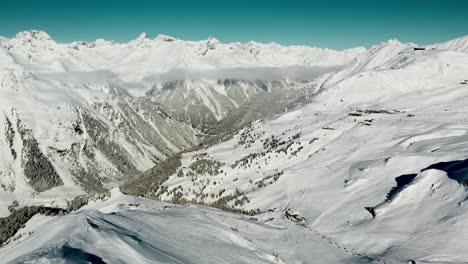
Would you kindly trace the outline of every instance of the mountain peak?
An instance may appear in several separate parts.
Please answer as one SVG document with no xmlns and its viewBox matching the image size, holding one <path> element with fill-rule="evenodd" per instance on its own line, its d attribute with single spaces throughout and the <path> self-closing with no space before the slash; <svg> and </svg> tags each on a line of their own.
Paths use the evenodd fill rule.
<svg viewBox="0 0 468 264">
<path fill-rule="evenodd" d="M 148 39 L 149 37 L 147 33 L 146 32 L 142 32 L 137 39 L 138 40 L 144 39 Z"/>
<path fill-rule="evenodd" d="M 133 40 L 128 43 L 131 46 L 139 46 L 147 44 L 150 40 L 147 34 L 148 33 L 142 32 L 137 38 Z"/>
<path fill-rule="evenodd" d="M 37 41 L 52 41 L 52 39 L 47 32 L 38 30 L 28 30 L 30 31 L 25 31 L 17 33 L 15 37 L 17 39 L 25 40 L 30 41 L 34 40 Z"/>
<path fill-rule="evenodd" d="M 168 42 L 171 42 L 176 40 L 176 38 L 171 36 L 160 34 L 154 39 L 157 40 Z"/>
<path fill-rule="evenodd" d="M 210 36 L 207 41 L 207 44 L 208 48 L 213 49 L 218 45 L 220 44 L 220 41 L 215 38 Z"/>
<path fill-rule="evenodd" d="M 468 52 L 468 34 L 464 36 L 450 40 L 446 42 L 435 44 L 427 46 L 429 48 L 447 49 L 459 52 Z"/>
<path fill-rule="evenodd" d="M 394 38 L 393 39 L 389 39 L 388 41 L 382 43 L 382 44 L 387 45 L 400 45 L 402 44 L 398 39 Z"/>
</svg>

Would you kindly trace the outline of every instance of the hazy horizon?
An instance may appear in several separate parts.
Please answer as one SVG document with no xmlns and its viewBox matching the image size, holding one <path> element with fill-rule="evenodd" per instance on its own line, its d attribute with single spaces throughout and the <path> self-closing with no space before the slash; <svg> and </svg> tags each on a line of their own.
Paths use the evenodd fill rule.
<svg viewBox="0 0 468 264">
<path fill-rule="evenodd" d="M 403 42 L 412 42 L 423 45 L 441 42 L 468 34 L 468 1 L 415 0 L 409 1 L 373 1 L 369 0 L 353 1 L 334 0 L 330 1 L 302 1 L 298 0 L 286 1 L 277 0 L 269 1 L 214 1 L 210 0 L 198 1 L 132 1 L 93 1 L 85 0 L 77 2 L 48 0 L 40 1 L 23 0 L 25 1 L 8 1 L 2 4 L 0 20 L 0 36 L 12 37 L 18 32 L 33 29 L 47 31 L 57 42 L 92 41 L 100 38 L 120 42 L 127 42 L 138 37 L 141 32 L 145 32 L 153 38 L 159 34 L 169 35 L 186 40 L 201 40 L 213 36 L 223 42 L 247 42 L 252 40 L 265 43 L 275 42 L 284 45 L 303 45 L 335 49 L 343 49 L 362 46 L 367 47 L 395 38 Z"/>
</svg>

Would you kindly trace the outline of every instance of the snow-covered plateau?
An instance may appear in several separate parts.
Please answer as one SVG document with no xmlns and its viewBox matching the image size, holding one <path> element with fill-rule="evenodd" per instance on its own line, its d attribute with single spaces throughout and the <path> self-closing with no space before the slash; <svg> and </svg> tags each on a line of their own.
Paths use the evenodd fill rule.
<svg viewBox="0 0 468 264">
<path fill-rule="evenodd" d="M 183 41 L 163 34 L 151 39 L 145 34 L 126 44 L 100 40 L 93 42 L 56 43 L 43 31 L 26 31 L 11 39 L 0 38 L 0 218 L 1 263 L 468 263 L 468 69 L 467 36 L 444 43 L 425 46 L 391 40 L 367 49 L 360 48 L 338 51 L 300 46 L 284 46 L 251 42 L 223 44 L 213 38 L 202 41 Z M 76 197 L 87 197 L 84 204 Z"/>
</svg>

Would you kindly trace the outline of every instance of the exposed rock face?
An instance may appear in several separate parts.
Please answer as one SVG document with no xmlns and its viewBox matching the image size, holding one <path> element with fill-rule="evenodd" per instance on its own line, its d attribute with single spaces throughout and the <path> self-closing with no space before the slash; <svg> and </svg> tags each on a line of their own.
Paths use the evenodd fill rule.
<svg viewBox="0 0 468 264">
<path fill-rule="evenodd" d="M 6 141 L 10 149 L 10 151 L 14 159 L 18 158 L 17 157 L 17 154 L 13 147 L 13 142 L 15 134 L 12 123 L 11 122 L 6 116 L 5 119 L 5 135 Z"/>
<path fill-rule="evenodd" d="M 286 209 L 285 215 L 284 213 L 285 218 L 293 222 L 298 223 L 304 223 L 306 221 L 305 217 L 304 217 L 301 215 L 288 209 L 287 211 Z"/>
</svg>

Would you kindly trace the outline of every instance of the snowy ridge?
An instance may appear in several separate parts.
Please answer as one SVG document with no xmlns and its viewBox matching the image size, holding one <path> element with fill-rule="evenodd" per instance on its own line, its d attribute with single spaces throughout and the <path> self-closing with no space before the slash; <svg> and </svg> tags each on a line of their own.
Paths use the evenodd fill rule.
<svg viewBox="0 0 468 264">
<path fill-rule="evenodd" d="M 426 46 L 429 48 L 447 49 L 460 52 L 468 52 L 468 36 L 465 36 L 455 39 L 442 43 Z"/>
<path fill-rule="evenodd" d="M 2 136 L 0 142 L 2 157 L 0 172 L 1 215 L 8 215 L 7 207 L 14 201 L 18 201 L 20 205 L 62 203 L 83 192 L 100 192 L 117 184 L 126 178 L 145 171 L 167 157 L 198 143 L 196 128 L 206 128 L 218 122 L 232 111 L 243 106 L 253 98 L 273 98 L 268 94 L 275 86 L 264 84 L 272 81 L 288 82 L 288 86 L 295 87 L 297 81 L 314 79 L 320 72 L 333 70 L 350 60 L 364 49 L 353 49 L 340 52 L 306 47 L 284 47 L 276 44 L 244 43 L 222 44 L 214 38 L 201 41 L 185 41 L 161 35 L 151 40 L 145 33 L 129 43 L 119 43 L 103 40 L 91 42 L 56 43 L 46 32 L 33 30 L 18 33 L 13 39 L 0 38 L 0 92 Z M 240 79 L 231 81 L 242 83 L 241 87 L 225 87 L 216 83 L 226 81 L 231 76 Z M 184 85 L 171 90 L 164 88 L 172 85 L 174 76 Z M 259 118 L 274 114 L 285 108 L 269 112 L 265 109 L 263 115 L 249 118 Z M 30 162 L 27 157 L 35 156 L 39 162 Z M 65 197 L 53 200 L 54 194 L 61 196 L 66 193 Z M 297 98 L 302 93 L 290 93 Z M 38 168 L 43 168 L 40 173 L 34 173 Z M 242 119 L 241 125 L 250 119 Z"/>
<path fill-rule="evenodd" d="M 381 68 L 384 69 L 387 65 L 392 63 L 392 61 L 398 60 L 397 58 L 402 56 L 396 56 L 401 54 L 405 51 L 411 50 L 415 45 L 413 44 L 403 44 L 396 40 L 393 39 L 388 41 L 375 46 L 374 46 L 366 52 L 352 61 L 349 66 L 348 66 L 343 70 L 333 74 L 326 81 L 325 85 L 331 85 L 344 79 L 352 75 L 356 75 L 358 73 Z"/>
<path fill-rule="evenodd" d="M 88 261 L 94 263 L 114 263 L 118 262 L 131 263 L 299 263 L 310 260 L 309 254 L 312 252 L 328 263 L 346 262 L 357 263 L 366 259 L 356 256 L 347 256 L 344 251 L 329 246 L 329 242 L 320 240 L 319 236 L 311 231 L 304 235 L 301 228 L 285 220 L 267 221 L 267 217 L 257 218 L 249 218 L 201 206 L 178 206 L 119 194 L 117 190 L 113 190 L 110 200 L 92 203 L 79 211 L 63 217 L 48 217 L 37 215 L 29 221 L 26 225 L 8 245 L 0 249 L 0 257 L 5 263 L 32 262 L 54 263 L 66 260 L 70 262 Z M 271 238 L 278 242 L 274 245 L 270 244 Z M 294 252 L 289 250 L 292 246 L 296 248 Z"/>
<path fill-rule="evenodd" d="M 86 71 L 105 69 L 118 73 L 122 79 L 129 81 L 140 81 L 143 77 L 158 73 L 168 72 L 174 69 L 196 70 L 243 67 L 278 67 L 302 65 L 307 66 L 335 66 L 345 64 L 364 51 L 364 48 L 356 48 L 342 51 L 338 51 L 301 46 L 282 46 L 274 43 L 264 44 L 254 42 L 222 44 L 214 38 L 201 41 L 185 41 L 166 36 L 159 35 L 155 39 L 151 39 L 144 33 L 134 40 L 124 44 L 101 40 L 93 42 L 74 42 L 70 44 L 56 43 L 46 32 L 33 30 L 18 33 L 16 37 L 11 39 L 2 39 L 2 50 L 15 58 L 18 62 L 29 69 L 43 72 Z"/>
</svg>

